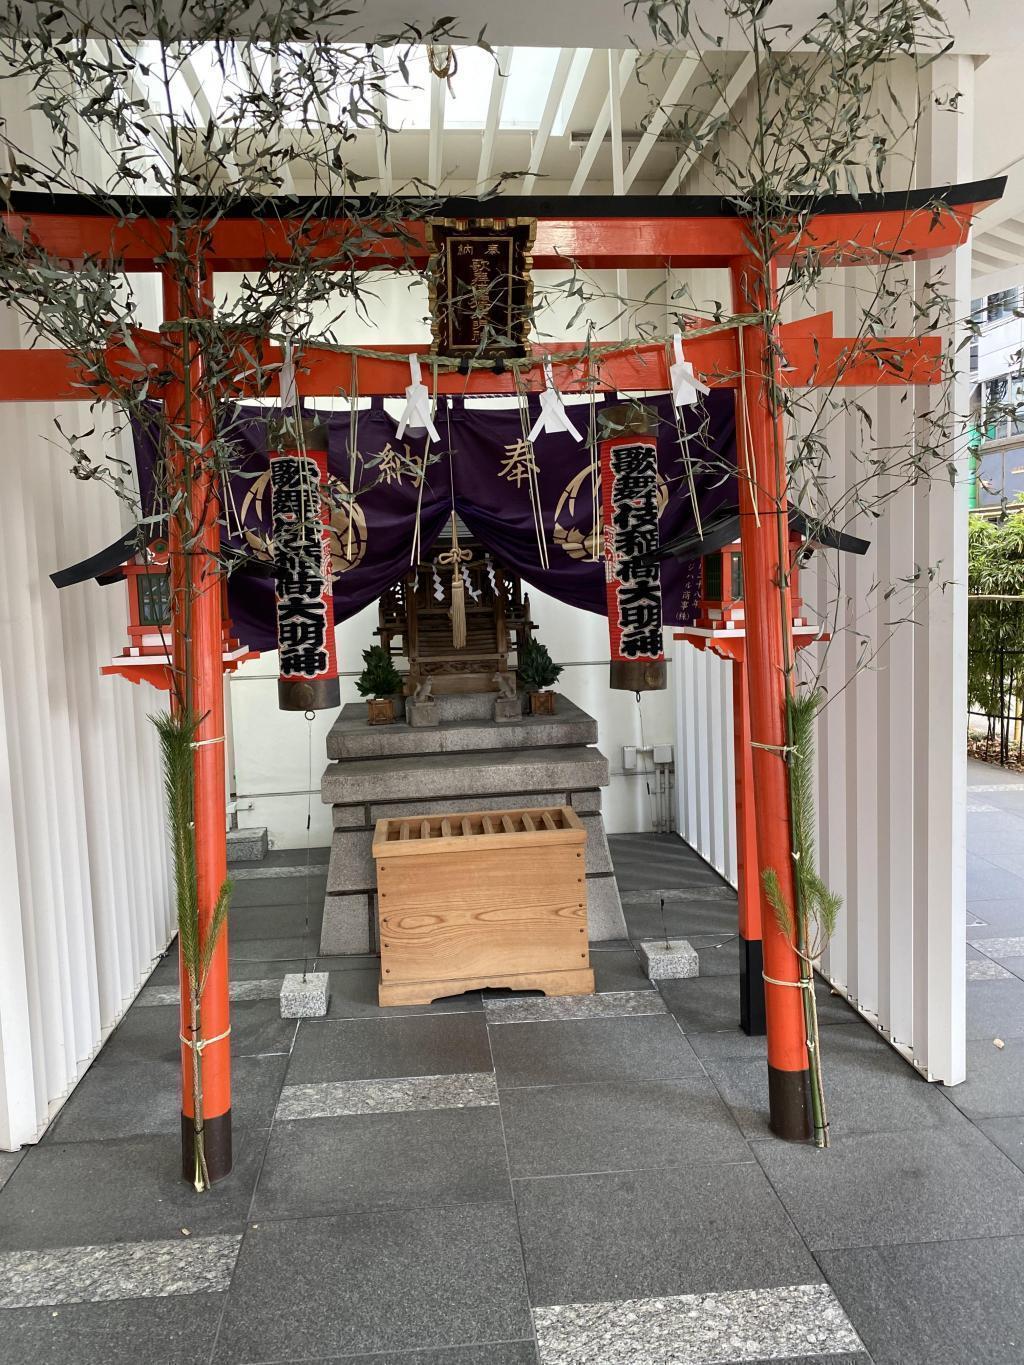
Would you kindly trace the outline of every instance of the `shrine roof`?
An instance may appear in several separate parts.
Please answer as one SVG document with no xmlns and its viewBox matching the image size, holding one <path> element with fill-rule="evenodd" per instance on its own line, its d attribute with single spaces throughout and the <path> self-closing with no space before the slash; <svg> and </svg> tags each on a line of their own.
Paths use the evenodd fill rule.
<svg viewBox="0 0 1024 1365">
<path fill-rule="evenodd" d="M 372 217 L 375 209 L 407 205 L 410 218 L 507 218 L 568 219 L 735 218 L 744 216 L 737 197 L 709 195 L 637 196 L 583 195 L 456 197 L 395 196 L 385 199 L 374 196 L 304 196 L 282 195 L 240 199 L 223 207 L 204 197 L 110 196 L 101 203 L 92 197 L 13 191 L 6 200 L 6 211 L 22 214 L 53 214 L 93 218 L 110 216 L 114 207 L 128 219 L 142 215 L 152 218 L 179 216 L 190 209 L 199 218 L 205 212 L 218 219 L 273 218 L 310 215 L 323 218 Z M 996 177 L 964 184 L 867 194 L 793 198 L 779 205 L 779 210 L 834 215 L 918 210 L 940 204 L 955 207 L 993 202 L 1003 195 L 1006 177 Z"/>
<path fill-rule="evenodd" d="M 703 534 L 692 533 L 660 547 L 656 559 L 677 558 L 685 563 L 724 548 L 740 539 L 740 514 L 738 509 L 728 509 L 703 527 Z M 809 538 L 817 546 L 862 555 L 867 553 L 871 542 L 816 521 L 796 507 L 790 506 L 788 513 L 789 524 L 792 529 Z"/>
</svg>

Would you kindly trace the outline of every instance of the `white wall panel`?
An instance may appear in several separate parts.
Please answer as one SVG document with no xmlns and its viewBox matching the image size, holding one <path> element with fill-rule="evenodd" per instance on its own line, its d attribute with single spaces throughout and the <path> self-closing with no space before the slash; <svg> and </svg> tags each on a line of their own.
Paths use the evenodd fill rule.
<svg viewBox="0 0 1024 1365">
<path fill-rule="evenodd" d="M 802 578 L 806 598 L 832 620 L 833 642 L 814 648 L 801 671 L 818 676 L 828 698 L 817 728 L 817 778 L 820 868 L 827 883 L 845 898 L 839 924 L 821 968 L 831 983 L 927 1077 L 953 1084 L 965 1078 L 965 766 L 962 724 L 966 709 L 966 494 L 962 471 L 955 488 L 942 474 L 905 488 L 906 474 L 873 476 L 863 495 L 869 503 L 901 486 L 878 520 L 848 512 L 842 523 L 873 542 L 864 559 L 825 552 Z M 713 818 L 699 808 L 708 799 L 722 821 L 733 801 L 731 782 L 720 782 L 721 752 L 707 741 L 726 723 L 728 698 L 712 681 L 722 665 L 681 643 L 675 658 L 679 831 L 702 855 L 719 866 Z M 971 180 L 971 59 L 949 56 L 928 68 L 918 174 L 922 187 Z M 864 456 L 873 440 L 881 448 L 905 446 L 921 433 L 935 392 L 851 391 L 872 415 L 873 435 L 868 439 L 855 417 L 842 414 L 829 427 L 828 501 L 835 506 L 865 474 Z M 970 310 L 970 247 L 949 261 L 912 267 L 903 297 L 901 330 L 914 330 L 914 293 L 921 302 L 930 283 L 953 295 L 958 319 Z M 834 272 L 825 276 L 806 312 L 833 312 L 837 334 L 856 330 L 859 310 L 852 289 L 865 281 L 865 272 Z M 955 112 L 936 103 L 934 95 L 958 89 L 964 94 Z M 964 377 L 958 380 L 953 407 L 958 414 L 968 411 Z M 694 297 L 715 296 L 694 272 Z M 963 335 L 958 325 L 949 337 L 954 351 Z M 883 596 L 890 585 L 902 585 L 890 599 Z"/>
<path fill-rule="evenodd" d="M 37 1137 L 128 1005 L 173 931 L 156 738 L 147 714 L 158 707 L 156 693 L 97 673 L 125 641 L 126 605 L 123 585 L 102 589 L 92 582 L 56 592 L 47 575 L 112 541 L 123 530 L 118 503 L 105 488 L 72 479 L 52 438 L 53 407 L 18 405 L 0 413 L 5 438 L 0 447 L 0 584 L 0 859 L 5 893 L 0 898 L 0 1147 L 14 1148 Z M 88 412 L 64 406 L 65 425 L 88 425 Z M 8 319 L 4 344 L 16 344 L 15 330 Z"/>
</svg>

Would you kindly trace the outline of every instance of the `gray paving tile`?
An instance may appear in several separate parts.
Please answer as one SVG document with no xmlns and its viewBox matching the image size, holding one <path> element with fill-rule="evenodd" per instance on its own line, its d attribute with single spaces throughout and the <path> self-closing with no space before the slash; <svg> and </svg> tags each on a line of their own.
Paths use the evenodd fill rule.
<svg viewBox="0 0 1024 1365">
<path fill-rule="evenodd" d="M 483 1002 L 487 1025 L 510 1025 L 536 1022 L 664 1015 L 667 1011 L 663 1000 L 656 990 L 626 990 L 597 992 L 585 995 L 515 997 L 502 999 L 488 999 Z"/>
<path fill-rule="evenodd" d="M 968 982 L 1009 980 L 1014 978 L 1014 973 L 1009 969 L 998 962 L 987 958 L 979 958 L 969 955 L 966 965 L 966 978 Z M 968 1011 L 971 1004 L 968 1000 Z"/>
<path fill-rule="evenodd" d="M 234 979 L 229 982 L 229 999 L 233 1002 L 268 1000 L 279 1000 L 283 980 L 279 977 L 260 979 Z M 177 1007 L 180 997 L 180 986 L 175 982 L 146 985 L 139 994 L 134 1003 L 136 1008 L 145 1008 L 172 1005 Z"/>
<path fill-rule="evenodd" d="M 312 966 L 319 944 L 317 935 L 310 937 L 299 932 L 289 936 L 277 937 L 249 937 L 229 935 L 229 949 L 230 969 L 233 974 L 236 968 L 247 962 L 282 961 L 286 959 L 298 959 L 300 963 L 307 960 Z"/>
<path fill-rule="evenodd" d="M 722 1365 L 874 1365 L 867 1352 L 859 1352 L 838 1354 L 832 1353 L 824 1355 L 818 1354 L 781 1357 L 776 1356 L 754 1360 L 733 1358 Z"/>
<path fill-rule="evenodd" d="M 0 1250 L 53 1247 L 180 1238 L 184 1227 L 193 1235 L 242 1232 L 267 1139 L 267 1130 L 241 1130 L 233 1133 L 234 1168 L 230 1176 L 200 1196 L 181 1177 L 180 1135 L 176 1126 L 164 1135 L 90 1142 L 46 1143 L 33 1150 L 3 1193 L 0 1209 Z"/>
<path fill-rule="evenodd" d="M 515 1216 L 511 1205 L 495 1204 L 412 1211 L 389 1210 L 365 1215 L 262 1222 L 245 1235 L 213 1360 L 219 1365 L 241 1365 L 245 1362 L 319 1358 L 530 1339 L 532 1331 Z"/>
<path fill-rule="evenodd" d="M 658 1168 L 677 1164 L 683 1152 L 689 1161 L 749 1161 L 752 1156 L 736 1125 L 711 1082 L 699 1074 L 675 1080 L 636 1082 L 623 1080 L 608 1084 L 515 1088 L 503 1092 L 501 1104 L 512 1174 L 517 1177 Z"/>
<path fill-rule="evenodd" d="M 734 932 L 728 935 L 697 935 L 690 939 L 692 946 L 698 951 L 700 976 L 729 976 L 738 975 L 740 968 L 740 955 L 738 934 Z"/>
<path fill-rule="evenodd" d="M 662 1079 L 691 1075 L 700 1068 L 697 1059 L 671 1017 L 649 1017 L 604 1019 L 491 1026 L 489 1033 L 499 1087 L 609 1081 L 616 1079 Z"/>
<path fill-rule="evenodd" d="M 1008 1038 L 1024 1036 L 1024 982 L 1012 976 L 1009 980 L 991 981 L 969 981 L 966 988 L 967 1006 L 967 1038 L 973 1040 L 990 1040 L 995 1037 Z"/>
<path fill-rule="evenodd" d="M 288 1071 L 289 1085 L 312 1081 L 353 1080 L 479 1072 L 492 1070 L 486 1027 L 481 1013 L 444 1014 L 365 1020 L 301 1021 Z"/>
<path fill-rule="evenodd" d="M 537 1365 L 536 1347 L 533 1341 L 462 1347 L 447 1349 L 365 1355 L 325 1358 L 308 1362 L 308 1365 Z"/>
<path fill-rule="evenodd" d="M 977 1127 L 1019 1168 L 1024 1170 L 1024 1117 L 1010 1116 L 1006 1117 L 986 1119 L 977 1121 Z"/>
<path fill-rule="evenodd" d="M 1017 897 L 998 899 L 969 899 L 967 913 L 967 937 L 969 942 L 999 937 L 1018 937 L 1024 934 L 1024 895 Z M 978 927 L 972 923 L 976 920 L 982 922 Z"/>
<path fill-rule="evenodd" d="M 486 1072 L 376 1080 L 314 1082 L 284 1086 L 275 1117 L 279 1123 L 299 1119 L 334 1118 L 359 1115 L 494 1106 L 499 1104 L 494 1072 Z"/>
<path fill-rule="evenodd" d="M 281 980 L 287 974 L 303 970 L 305 965 L 312 969 L 315 962 L 318 969 L 333 973 L 348 970 L 377 970 L 380 961 L 374 954 L 320 957 L 299 955 L 292 957 L 282 957 L 271 940 L 271 950 L 265 959 L 253 958 L 239 959 L 235 957 L 231 960 L 230 977 L 232 982 L 274 978 Z M 173 949 L 161 959 L 148 981 L 147 985 L 160 986 L 178 984 L 177 949 Z"/>
<path fill-rule="evenodd" d="M 1020 903 L 1024 898 L 1024 877 L 997 865 L 988 859 L 968 853 L 966 880 L 968 904 L 974 909 L 976 901 L 1010 899 Z M 987 917 L 979 908 L 977 912 L 982 919 Z"/>
<path fill-rule="evenodd" d="M 783 1351 L 818 1350 L 850 1351 L 860 1348 L 860 1339 L 828 1284 L 820 1283 L 780 1287 L 535 1308 L 534 1315 L 541 1365 L 570 1365 L 578 1361 L 597 1361 L 607 1365 L 715 1365 L 741 1353 L 745 1360 L 781 1355 Z"/>
<path fill-rule="evenodd" d="M 180 1028 L 179 1011 L 176 1005 L 132 1007 L 102 1049 L 94 1066 L 158 1060 L 176 1062 L 180 1055 L 179 1032 Z M 290 1051 L 296 1028 L 295 1020 L 282 1020 L 278 999 L 257 1001 L 235 1002 L 230 1009 L 232 1056 L 237 1058 L 272 1054 L 285 1054 Z"/>
<path fill-rule="evenodd" d="M 1024 1238 L 1012 1237 L 831 1251 L 818 1254 L 823 1269 L 877 1365 L 1018 1365 L 1024 1355 Z"/>
<path fill-rule="evenodd" d="M 961 1121 L 937 1088 L 924 1080 L 884 1042 L 863 1028 L 835 1027 L 822 1032 L 822 1053 L 825 1096 L 833 1136 L 867 1133 L 898 1132 L 905 1129 L 956 1125 Z M 707 1071 L 730 1106 L 744 1132 L 753 1136 L 768 1136 L 768 1071 L 763 1059 L 731 1058 L 706 1062 Z"/>
<path fill-rule="evenodd" d="M 704 977 L 702 964 L 702 976 L 659 983 L 660 990 L 670 1010 L 685 1033 L 709 1033 L 717 1030 L 730 1031 L 738 1030 L 740 1007 L 740 988 L 738 974 L 720 974 Z M 856 1022 L 858 1016 L 842 997 L 832 992 L 829 984 L 818 977 L 815 983 L 820 1025 Z"/>
<path fill-rule="evenodd" d="M 91 1066 L 43 1137 L 42 1143 L 84 1141 L 147 1134 L 177 1134 L 180 1129 L 181 1073 L 179 1063 L 156 1060 Z M 240 1129 L 269 1127 L 284 1078 L 288 1058 L 281 1056 L 235 1059 L 232 1068 L 232 1123 Z"/>
<path fill-rule="evenodd" d="M 533 1305 L 559 1305 L 820 1282 L 822 1276 L 761 1171 L 752 1163 L 729 1165 L 689 1164 L 659 1171 L 521 1180 L 514 1182 Z"/>
<path fill-rule="evenodd" d="M 180 1233 L 174 1240 L 120 1241 L 97 1245 L 63 1246 L 59 1248 L 0 1251 L 0 1313 L 12 1309 L 118 1300 L 147 1299 L 227 1291 L 241 1241 L 241 1233 L 183 1237 Z"/>
<path fill-rule="evenodd" d="M 16 1152 L 8 1152 L 0 1151 L 0 1190 L 11 1177 L 28 1149 L 24 1148 Z"/>
<path fill-rule="evenodd" d="M 311 1217 L 331 1213 L 350 1213 L 379 1208 L 414 1208 L 512 1200 L 500 1113 L 496 1106 L 302 1120 L 276 1124 L 271 1134 L 254 1206 L 254 1217 Z"/>
<path fill-rule="evenodd" d="M 408 1006 L 380 1006 L 377 1002 L 380 977 L 379 966 L 331 973 L 328 1018 L 366 1018 L 383 1019 L 422 1014 L 455 1013 L 481 1010 L 481 997 L 479 991 L 443 998 L 431 1003 Z"/>
<path fill-rule="evenodd" d="M 722 975 L 659 982 L 659 989 L 669 1008 L 684 1032 L 699 1031 L 731 1030 L 738 1028 L 740 1012 L 740 987 L 738 974 Z"/>
<path fill-rule="evenodd" d="M 595 987 L 598 992 L 655 989 L 647 977 L 634 949 L 630 945 L 620 949 L 610 949 L 591 953 L 591 965 L 595 975 Z"/>
<path fill-rule="evenodd" d="M 281 875 L 241 880 L 235 883 L 232 895 L 232 911 L 261 906 L 294 907 L 304 907 L 307 891 L 311 912 L 321 913 L 326 890 L 327 870 L 325 866 L 319 865 L 310 876 Z"/>
<path fill-rule="evenodd" d="M 764 1035 L 747 1036 L 737 1025 L 729 1029 L 710 1031 L 687 1031 L 686 1036 L 698 1057 L 705 1062 L 731 1060 L 758 1060 L 766 1063 L 766 1039 Z M 853 1027 L 875 1042 L 880 1041 L 872 1028 L 836 997 L 843 1013 L 837 1017 L 826 1017 L 823 1010 L 818 1018 L 823 1037 L 823 1056 L 831 1047 L 830 1037 L 833 1027 Z"/>
<path fill-rule="evenodd" d="M 990 1040 L 968 1041 L 966 1048 L 966 1080 L 955 1086 L 940 1088 L 954 1105 L 972 1120 L 1011 1115 L 1024 1115 L 1024 1039 L 1010 1037 L 1002 1049 L 996 1048 Z"/>
<path fill-rule="evenodd" d="M 223 1293 L 152 1299 L 69 1305 L 58 1308 L 11 1309 L 3 1311 L 0 1335 L 0 1365 L 144 1365 L 194 1365 L 207 1359 L 225 1301 Z"/>
<path fill-rule="evenodd" d="M 311 905 L 308 912 L 301 906 L 260 905 L 251 907 L 233 907 L 229 916 L 229 938 L 237 941 L 300 938 L 304 943 L 304 952 L 314 956 L 319 948 L 323 911 L 321 892 L 315 904 Z"/>
<path fill-rule="evenodd" d="M 834 1137 L 828 1150 L 771 1141 L 755 1142 L 752 1148 L 811 1250 L 1024 1234 L 1024 1175 L 972 1125 L 964 1123 L 940 1128 Z"/>
<path fill-rule="evenodd" d="M 631 940 L 636 941 L 663 938 L 667 929 L 670 938 L 684 937 L 691 939 L 696 935 L 716 935 L 723 938 L 736 930 L 736 906 L 720 899 L 695 899 L 666 903 L 664 917 L 656 905 L 624 903 L 623 910 Z"/>
</svg>

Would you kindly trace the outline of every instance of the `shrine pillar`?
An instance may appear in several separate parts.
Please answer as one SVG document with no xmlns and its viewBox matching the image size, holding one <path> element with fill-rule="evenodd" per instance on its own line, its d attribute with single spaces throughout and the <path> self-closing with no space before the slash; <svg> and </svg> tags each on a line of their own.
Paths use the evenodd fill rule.
<svg viewBox="0 0 1024 1365">
<path fill-rule="evenodd" d="M 201 317 L 211 307 L 204 278 L 197 273 L 194 290 L 189 290 L 167 270 L 163 275 L 164 327 L 180 338 L 174 376 L 164 391 L 167 426 L 179 438 L 169 442 L 170 482 L 183 488 L 188 501 L 187 521 L 195 540 L 185 547 L 181 541 L 181 526 L 173 515 L 169 519 L 172 619 L 173 698 L 199 718 L 194 751 L 194 817 L 200 940 L 204 941 L 226 875 L 225 720 L 222 651 L 219 492 L 207 452 L 214 438 L 214 418 L 202 386 L 203 362 L 197 339 L 189 338 L 186 319 Z M 195 1171 L 193 1087 L 194 1045 L 202 1045 L 202 1104 L 206 1162 L 211 1182 L 227 1176 L 232 1167 L 228 958 L 228 927 L 225 921 L 213 955 L 202 1000 L 200 1038 L 181 1043 L 182 1089 L 182 1172 L 189 1182 Z M 186 970 L 179 951 L 182 1038 L 188 1040 L 190 1023 Z M 193 442 L 198 453 L 191 471 L 181 441 Z"/>
<path fill-rule="evenodd" d="M 784 432 L 773 402 L 778 364 L 766 328 L 757 322 L 737 330 L 742 363 L 737 405 L 738 480 L 744 579 L 744 611 L 751 770 L 757 795 L 754 811 L 758 858 L 745 882 L 756 885 L 760 900 L 769 1082 L 770 1126 L 777 1135 L 793 1141 L 810 1138 L 809 1076 L 804 1010 L 797 954 L 778 923 L 761 885 L 761 872 L 774 868 L 785 904 L 795 906 L 788 772 L 786 707 L 787 685 L 793 659 L 792 618 L 788 588 L 789 559 Z M 761 314 L 773 305 L 774 288 L 767 288 L 761 265 L 752 257 L 741 257 L 730 263 L 734 314 Z"/>
<path fill-rule="evenodd" d="M 756 804 L 747 689 L 747 668 L 743 650 L 732 661 L 732 698 L 734 729 L 734 761 L 737 881 L 739 920 L 740 988 L 740 1025 L 747 1036 L 762 1036 L 765 1032 L 765 993 L 761 911 L 761 892 L 757 847 Z"/>
</svg>

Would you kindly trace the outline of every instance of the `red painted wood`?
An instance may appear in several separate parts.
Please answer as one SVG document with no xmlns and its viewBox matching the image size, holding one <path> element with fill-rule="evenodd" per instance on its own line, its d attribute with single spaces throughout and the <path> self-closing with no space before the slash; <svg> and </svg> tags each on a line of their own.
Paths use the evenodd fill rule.
<svg viewBox="0 0 1024 1365">
<path fill-rule="evenodd" d="M 682 217 L 674 218 L 539 218 L 533 256 L 536 269 L 569 270 L 572 261 L 585 268 L 642 268 L 727 266 L 730 260 L 749 253 L 748 228 L 742 218 Z M 209 271 L 255 269 L 275 260 L 293 259 L 297 248 L 337 269 L 423 268 L 428 254 L 423 221 L 355 226 L 351 219 L 318 219 L 306 224 L 299 218 L 270 220 L 222 218 L 210 227 L 205 265 Z M 814 215 L 798 236 L 778 237 L 778 260 L 784 264 L 807 252 L 817 255 L 830 265 L 867 264 L 898 256 L 919 259 L 941 255 L 966 241 L 973 215 L 982 205 L 962 205 L 954 208 L 872 211 Z M 73 263 L 90 256 L 121 261 L 130 270 L 157 270 L 171 240 L 169 224 L 140 219 L 123 223 L 108 216 L 8 211 L 3 215 L 9 231 L 20 237 L 25 232 L 50 255 Z"/>
<path fill-rule="evenodd" d="M 219 495 L 213 474 L 199 462 L 189 492 L 193 523 L 201 529 L 200 545 L 183 554 L 174 519 L 170 521 L 173 662 L 180 685 L 177 703 L 187 705 L 200 718 L 195 753 L 195 837 L 201 937 L 206 933 L 226 874 L 225 729 L 222 661 L 222 604 L 221 577 L 216 558 L 219 550 Z M 204 1039 L 220 1038 L 204 1047 L 202 1069 L 204 1118 L 212 1120 L 231 1111 L 230 1039 L 224 1035 L 230 1024 L 227 927 L 225 923 L 215 949 L 202 1002 L 201 1033 Z M 186 437 L 207 448 L 213 437 L 213 415 L 201 392 L 202 357 L 193 342 L 180 351 L 174 379 L 167 386 L 168 420 Z M 164 314 L 168 323 L 187 315 L 196 316 L 209 304 L 207 299 L 181 297 L 178 284 L 169 274 L 164 277 Z M 182 1114 L 193 1118 L 192 1050 L 182 1044 Z M 182 1035 L 189 1037 L 190 1020 L 186 993 L 183 989 L 181 1007 Z M 184 463 L 174 446 L 169 453 L 182 477 Z M 191 653 L 186 670 L 184 639 L 191 635 Z M 186 608 L 186 580 L 193 596 L 190 611 Z M 230 1150 L 225 1162 L 216 1174 L 225 1175 L 230 1166 Z"/>
<path fill-rule="evenodd" d="M 939 383 L 942 378 L 941 340 L 937 335 L 918 338 L 850 339 L 810 335 L 801 323 L 780 333 L 788 367 L 778 376 L 782 387 L 839 386 L 895 386 Z M 542 388 L 542 360 L 551 356 L 556 385 L 564 392 L 588 392 L 591 387 L 611 391 L 666 391 L 669 386 L 664 345 L 653 344 L 626 351 L 596 351 L 590 363 L 582 359 L 558 359 L 581 351 L 583 342 L 560 342 L 534 348 L 537 365 L 524 376 L 527 388 Z M 429 378 L 429 356 L 417 345 L 381 343 L 379 349 L 395 358 L 353 357 L 350 353 L 309 346 L 303 353 L 297 380 L 300 396 L 312 398 L 352 392 L 355 379 L 360 395 L 401 395 L 408 382 L 408 354 L 421 354 Z M 41 349 L 33 351 L 0 350 L 0 401 L 70 401 L 112 396 L 108 387 L 61 349 Z M 686 354 L 697 375 L 714 388 L 737 388 L 739 365 L 734 332 L 718 332 L 686 341 Z M 122 344 L 108 352 L 108 366 L 127 387 L 148 374 L 150 396 L 160 393 L 160 377 L 167 364 L 167 348 L 157 335 L 140 331 L 135 334 L 138 357 Z M 281 362 L 281 348 L 251 344 L 239 352 L 239 367 L 233 384 L 224 386 L 224 397 L 279 396 L 277 369 Z M 450 371 L 439 373 L 437 388 L 439 394 L 515 394 L 514 376 L 478 369 L 465 376 Z M 254 374 L 250 358 L 256 354 L 268 373 Z"/>
<path fill-rule="evenodd" d="M 748 425 L 737 419 L 747 676 L 758 854 L 758 881 L 764 868 L 775 869 L 785 902 L 794 905 L 794 891 L 787 765 L 784 757 L 787 735 L 785 714 L 786 672 L 794 657 L 789 594 L 778 591 L 788 568 L 788 533 L 784 438 L 770 404 L 767 386 L 776 363 L 764 329 L 752 327 L 743 330 Z M 780 1072 L 807 1072 L 808 1062 L 801 990 L 790 985 L 775 985 L 765 980 L 768 1065 Z M 796 982 L 800 975 L 797 956 L 762 891 L 761 914 L 765 976 L 777 981 Z M 760 312 L 770 305 L 756 262 L 741 259 L 732 265 L 733 312 Z M 772 1114 L 772 1127 L 781 1132 L 790 1131 L 795 1115 Z"/>
</svg>

